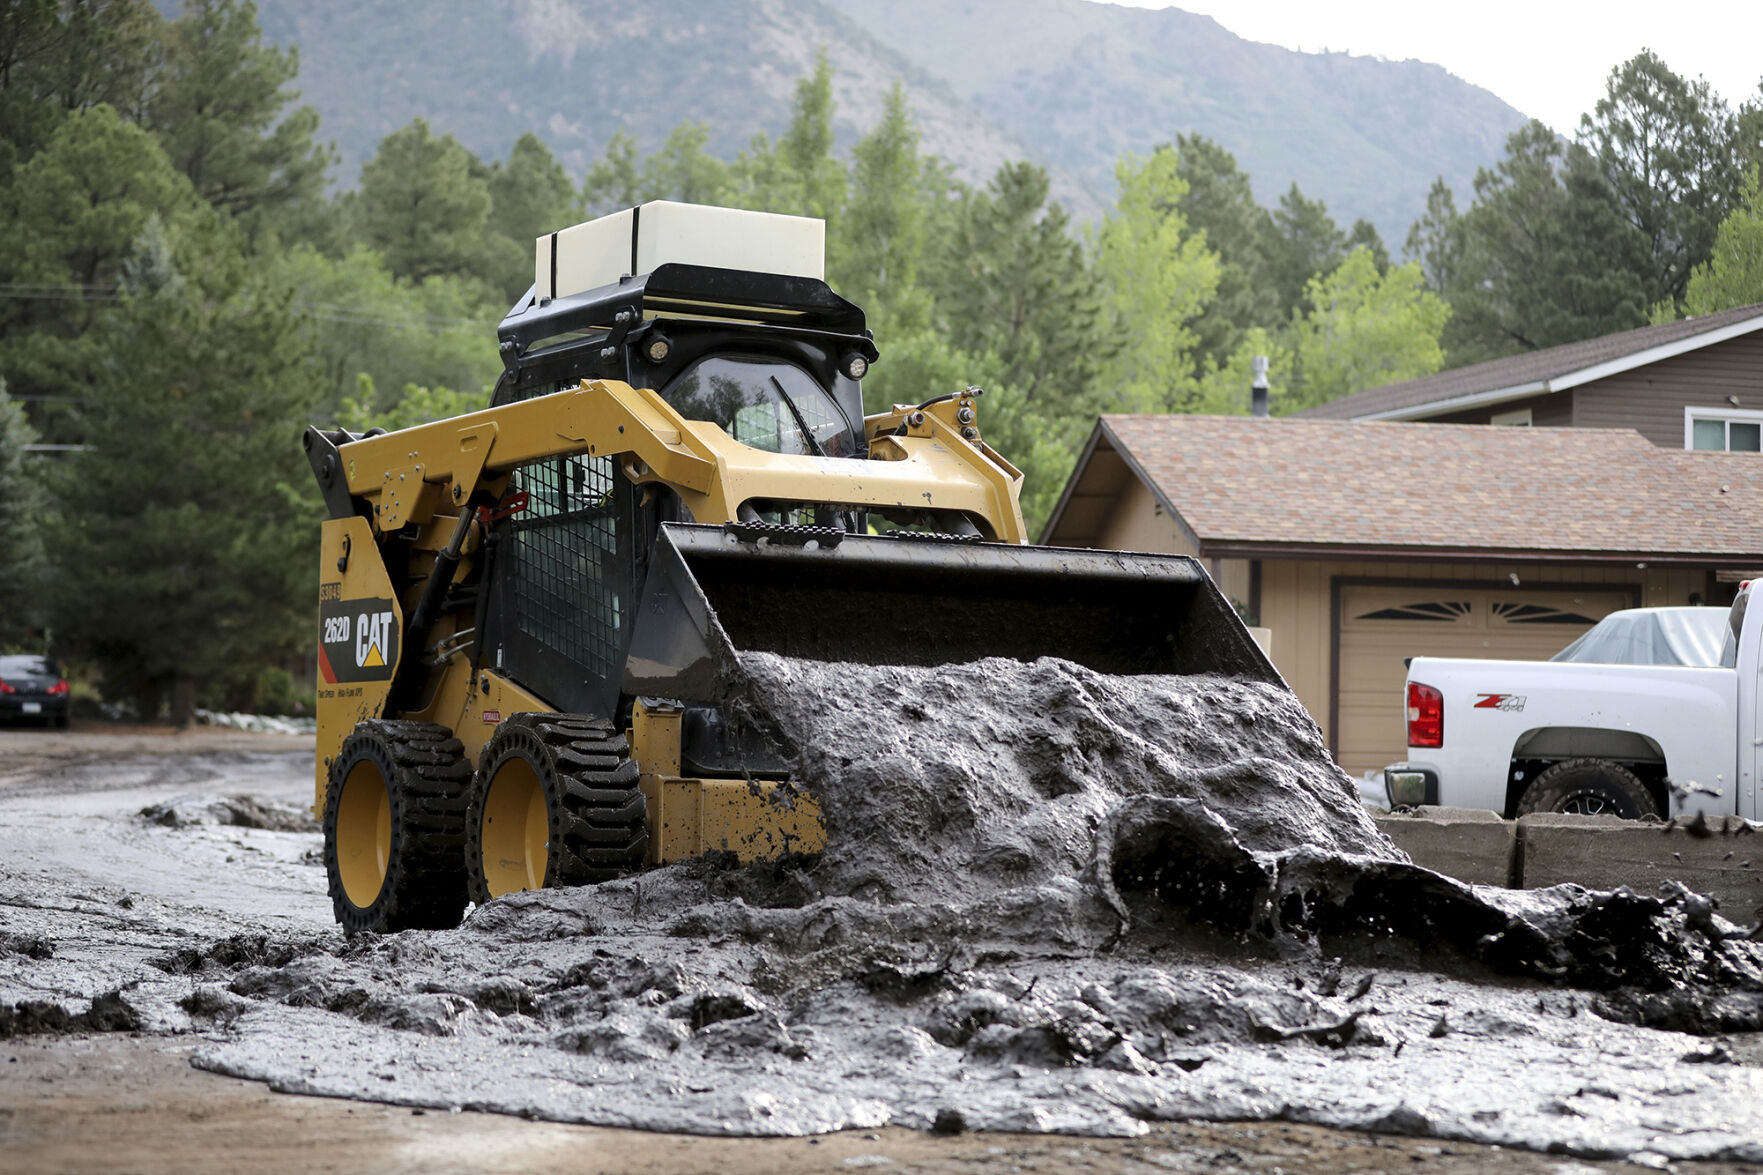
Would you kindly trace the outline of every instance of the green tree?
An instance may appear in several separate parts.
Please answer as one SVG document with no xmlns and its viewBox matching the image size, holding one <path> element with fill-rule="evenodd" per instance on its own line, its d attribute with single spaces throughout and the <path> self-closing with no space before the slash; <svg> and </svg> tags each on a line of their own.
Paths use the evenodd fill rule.
<svg viewBox="0 0 1763 1175">
<path fill-rule="evenodd" d="M 674 129 L 661 149 L 644 161 L 640 191 L 642 201 L 665 199 L 702 204 L 725 203 L 730 183 L 727 165 L 705 151 L 709 133 L 708 125 L 700 122 L 684 122 Z"/>
<path fill-rule="evenodd" d="M 103 105 L 70 113 L 42 150 L 16 172 L 14 183 L 4 193 L 6 217 L 0 223 L 0 271 L 8 281 L 49 288 L 74 298 L 75 326 L 85 326 L 90 316 L 80 312 L 79 297 L 107 295 L 150 217 L 158 216 L 165 224 L 185 224 L 195 213 L 199 203 L 186 180 L 175 171 L 152 136 Z M 0 303 L 0 332 L 13 323 L 44 317 L 43 309 Z M 71 307 L 59 306 L 52 314 L 65 320 Z"/>
<path fill-rule="evenodd" d="M 1462 242 L 1457 209 L 1452 191 L 1441 175 L 1432 184 L 1423 214 L 1410 228 L 1404 248 L 1405 259 L 1419 264 L 1428 289 L 1443 295 L 1454 286 L 1462 253 Z"/>
<path fill-rule="evenodd" d="M 1734 115 L 1703 80 L 1689 81 L 1672 72 L 1657 55 L 1645 50 L 1611 72 L 1606 94 L 1580 122 L 1579 140 L 1588 150 L 1624 219 L 1645 239 L 1650 261 L 1643 271 L 1646 303 L 1667 298 L 1681 304 L 1691 270 L 1708 259 L 1718 227 L 1738 198 L 1743 178 Z"/>
<path fill-rule="evenodd" d="M 492 202 L 490 228 L 509 244 L 507 248 L 496 248 L 496 266 L 508 275 L 499 284 L 508 302 L 520 296 L 532 282 L 535 241 L 539 237 L 572 224 L 577 193 L 562 166 L 536 136 L 526 132 L 515 144 L 506 163 L 495 166 L 488 181 Z"/>
<path fill-rule="evenodd" d="M 579 210 L 584 217 L 593 218 L 640 203 L 642 199 L 641 162 L 636 140 L 621 129 L 611 139 L 603 156 L 593 164 L 585 177 L 579 199 Z"/>
<path fill-rule="evenodd" d="M 6 536 L 5 574 L 0 574 L 0 652 L 37 646 L 37 634 L 46 619 L 47 599 L 45 588 L 46 560 L 44 534 L 46 504 L 39 458 L 26 450 L 37 438 L 20 404 L 8 395 L 4 382 L 0 380 L 0 533 Z"/>
<path fill-rule="evenodd" d="M 1000 358 L 1003 382 L 1020 393 L 1023 400 L 1051 419 L 1086 398 L 1106 351 L 1102 287 L 1079 242 L 1073 238 L 1065 209 L 1049 199 L 1048 174 L 1030 163 L 1003 164 L 985 189 L 963 196 L 941 255 L 923 277 L 936 302 L 938 328 L 968 354 L 992 353 Z"/>
<path fill-rule="evenodd" d="M 102 668 L 106 696 L 133 699 L 149 717 L 169 698 L 175 720 L 186 721 L 197 694 L 253 683 L 264 664 L 299 647 L 310 623 L 310 569 L 316 554 L 316 526 L 297 438 L 316 391 L 289 292 L 261 279 L 229 288 L 215 276 L 241 272 L 234 264 L 159 288 L 130 290 L 97 330 L 109 362 L 98 368 L 77 418 L 88 448 L 60 464 L 53 482 L 59 506 L 54 604 L 58 643 Z"/>
<path fill-rule="evenodd" d="M 834 156 L 832 75 L 824 48 L 820 51 L 813 75 L 797 81 L 791 120 L 783 136 L 773 144 L 763 132 L 757 134 L 736 164 L 733 175 L 736 197 L 743 207 L 796 215 L 815 216 L 827 221 L 833 232 L 844 201 L 847 178 L 843 164 Z"/>
<path fill-rule="evenodd" d="M 157 222 L 162 243 L 195 261 L 209 240 L 226 237 L 226 224 L 196 198 L 187 181 L 173 169 L 156 141 L 138 126 L 123 121 L 113 109 L 103 105 L 67 114 L 43 149 L 15 172 L 15 183 L 0 191 L 0 279 L 22 295 L 0 300 L 0 371 L 15 395 L 64 399 L 90 381 L 92 368 L 109 360 L 90 336 L 90 329 L 110 308 L 125 266 L 140 236 Z M 56 402 L 46 401 L 50 413 L 39 420 L 55 441 L 75 441 Z"/>
<path fill-rule="evenodd" d="M 1694 269 L 1687 285 L 1684 309 L 1689 315 L 1705 315 L 1731 308 L 1763 302 L 1763 194 L 1760 190 L 1759 168 L 1753 165 L 1744 181 L 1738 205 L 1719 227 L 1710 260 Z"/>
<path fill-rule="evenodd" d="M 14 168 L 42 150 L 68 113 L 105 105 L 137 121 L 144 111 L 164 56 L 163 19 L 149 0 L 14 0 L 0 7 L 0 184 L 8 180 Z"/>
<path fill-rule="evenodd" d="M 1275 231 L 1271 215 L 1255 201 L 1249 176 L 1238 168 L 1235 158 L 1215 142 L 1195 133 L 1177 138 L 1178 173 L 1187 186 L 1180 206 L 1190 228 L 1203 236 L 1206 244 L 1219 258 L 1219 279 L 1215 296 L 1191 326 L 1197 336 L 1196 353 L 1204 362 L 1224 363 L 1254 327 L 1276 327 L 1286 319 L 1273 277 L 1267 250 Z"/>
<path fill-rule="evenodd" d="M 1346 236 L 1344 247 L 1347 252 L 1363 247 L 1370 251 L 1380 274 L 1387 272 L 1390 265 L 1390 257 L 1383 241 L 1375 226 L 1368 220 L 1361 218 L 1356 220 Z"/>
<path fill-rule="evenodd" d="M 1628 329 L 1647 321 L 1646 241 L 1624 218 L 1589 152 L 1577 146 L 1566 148 L 1552 130 L 1535 120 L 1509 137 L 1506 156 L 1492 169 L 1481 169 L 1475 181 L 1475 202 L 1458 223 L 1461 251 L 1447 297 L 1455 310 L 1444 343 L 1457 362 L 1472 362 Z"/>
<path fill-rule="evenodd" d="M 1097 382 L 1106 407 L 1138 411 L 1177 411 L 1192 407 L 1198 393 L 1193 352 L 1199 339 L 1191 324 L 1214 296 L 1220 279 L 1220 263 L 1203 238 L 1189 231 L 1181 206 L 1188 187 L 1179 174 L 1177 151 L 1164 144 L 1147 159 L 1126 156 L 1115 170 L 1120 193 L 1114 213 L 1106 218 L 1096 238 L 1096 267 L 1106 287 L 1114 337 L 1127 341 L 1111 353 Z"/>
<path fill-rule="evenodd" d="M 167 27 L 165 69 L 148 107 L 146 121 L 162 143 L 172 164 L 189 179 L 197 194 L 220 211 L 255 222 L 320 196 L 334 153 L 314 140 L 320 116 L 311 105 L 288 110 L 297 93 L 287 88 L 299 69 L 297 50 L 283 52 L 263 44 L 254 5 L 247 0 L 188 0 L 181 16 Z"/>
<path fill-rule="evenodd" d="M 1284 315 L 1307 312 L 1310 307 L 1305 300 L 1311 279 L 1334 269 L 1345 255 L 1346 239 L 1328 213 L 1324 202 L 1305 198 L 1295 181 L 1272 214 L 1274 230 L 1269 247 L 1270 271 Z"/>
<path fill-rule="evenodd" d="M 797 83 L 791 122 L 778 144 L 778 155 L 797 193 L 800 214 L 833 220 L 844 202 L 846 179 L 844 167 L 834 156 L 832 75 L 826 50 L 823 46 L 818 53 L 814 73 Z"/>
<path fill-rule="evenodd" d="M 452 388 L 479 398 L 475 408 L 488 406 L 488 390 L 501 371 L 494 329 L 503 309 L 485 301 L 474 282 L 442 276 L 418 282 L 397 281 L 374 251 L 360 246 L 336 260 L 309 248 L 293 249 L 276 258 L 269 267 L 273 279 L 293 292 L 306 349 L 318 371 L 317 394 L 309 409 L 319 422 L 340 420 L 350 399 L 360 400 L 371 413 L 391 410 L 397 391 L 407 384 Z"/>
<path fill-rule="evenodd" d="M 837 221 L 837 236 L 830 243 L 829 266 L 835 287 L 863 300 L 872 317 L 882 313 L 882 303 L 898 305 L 917 284 L 917 272 L 926 244 L 926 217 L 918 147 L 919 133 L 908 110 L 902 86 L 896 82 L 887 100 L 881 121 L 853 150 L 853 185 L 848 202 Z"/>
<path fill-rule="evenodd" d="M 1298 378 L 1281 405 L 1283 412 L 1322 403 L 1347 394 L 1436 372 L 1443 364 L 1440 336 L 1451 309 L 1444 301 L 1426 289 L 1419 265 L 1411 263 L 1380 275 L 1371 249 L 1359 246 L 1330 274 L 1317 276 L 1309 284 L 1305 297 L 1311 308 L 1294 330 Z"/>
<path fill-rule="evenodd" d="M 449 134 L 434 138 L 426 121 L 420 118 L 383 139 L 375 157 L 363 166 L 359 196 L 359 230 L 365 243 L 379 251 L 393 275 L 410 280 L 446 275 L 483 278 L 487 261 L 485 239 L 492 203 L 487 178 L 479 161 Z"/>
</svg>

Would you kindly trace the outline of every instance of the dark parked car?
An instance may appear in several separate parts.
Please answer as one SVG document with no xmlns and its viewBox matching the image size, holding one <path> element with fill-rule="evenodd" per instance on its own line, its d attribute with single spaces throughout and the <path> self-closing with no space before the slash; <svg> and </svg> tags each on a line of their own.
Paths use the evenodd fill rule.
<svg viewBox="0 0 1763 1175">
<path fill-rule="evenodd" d="M 0 721 L 17 720 L 51 723 L 64 727 L 69 723 L 69 686 L 54 661 L 46 657 L 34 655 L 0 655 Z"/>
</svg>

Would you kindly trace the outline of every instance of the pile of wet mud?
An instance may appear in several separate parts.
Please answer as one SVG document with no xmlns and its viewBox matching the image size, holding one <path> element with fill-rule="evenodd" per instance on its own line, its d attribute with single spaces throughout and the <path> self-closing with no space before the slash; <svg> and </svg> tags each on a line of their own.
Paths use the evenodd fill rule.
<svg viewBox="0 0 1763 1175">
<path fill-rule="evenodd" d="M 232 826 L 287 832 L 318 832 L 319 826 L 310 809 L 261 799 L 247 795 L 218 796 L 201 793 L 189 793 L 146 806 L 139 813 L 140 817 L 152 823 L 171 828 L 211 825 Z"/>
<path fill-rule="evenodd" d="M 1763 1158 L 1763 1073 L 1656 1023 L 1720 1031 L 1756 1018 L 1760 949 L 1690 895 L 1477 890 L 1414 866 L 1370 823 L 1295 697 L 1280 688 L 1218 677 L 1111 678 L 1060 661 L 991 661 L 932 669 L 831 665 L 748 656 L 749 704 L 826 812 L 830 847 L 820 856 L 747 866 L 700 859 L 587 889 L 513 895 L 476 910 L 458 930 L 360 938 L 230 939 L 166 957 L 128 996 L 148 1026 L 210 1032 L 197 1064 L 292 1091 L 697 1133 L 791 1134 L 880 1125 L 1124 1134 L 1173 1118 L 1279 1119 L 1517 1145 L 1587 1156 Z"/>
</svg>

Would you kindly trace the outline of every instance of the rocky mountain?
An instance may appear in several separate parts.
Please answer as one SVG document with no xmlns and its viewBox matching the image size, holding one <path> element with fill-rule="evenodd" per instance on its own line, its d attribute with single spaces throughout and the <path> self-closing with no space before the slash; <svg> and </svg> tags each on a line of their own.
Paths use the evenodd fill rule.
<svg viewBox="0 0 1763 1175">
<path fill-rule="evenodd" d="M 793 88 L 824 45 L 835 72 L 839 142 L 846 147 L 872 125 L 895 78 L 904 81 L 928 151 L 944 156 L 969 181 L 984 181 L 1005 159 L 1029 157 L 1053 171 L 1056 193 L 1084 217 L 1112 200 L 1114 160 L 1195 129 L 1224 143 L 1255 178 L 1257 194 L 1269 204 L 1295 179 L 1310 196 L 1321 196 L 1342 225 L 1367 216 L 1397 245 L 1437 174 L 1464 190 L 1478 165 L 1492 162 L 1523 116 L 1488 93 L 1426 63 L 1292 52 L 1239 39 L 1207 17 L 1069 0 L 655 0 L 639 5 L 576 0 L 258 0 L 266 38 L 300 48 L 302 100 L 316 105 L 343 158 L 337 181 L 348 187 L 383 135 L 420 115 L 486 157 L 502 157 L 520 132 L 535 130 L 577 176 L 622 128 L 651 151 L 684 119 L 706 123 L 712 152 L 733 158 L 759 130 L 775 135 L 786 125 Z"/>
</svg>

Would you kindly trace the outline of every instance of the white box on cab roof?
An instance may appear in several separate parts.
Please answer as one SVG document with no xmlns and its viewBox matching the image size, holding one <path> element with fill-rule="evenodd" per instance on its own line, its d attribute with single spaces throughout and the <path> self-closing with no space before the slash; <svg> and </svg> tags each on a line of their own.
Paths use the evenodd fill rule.
<svg viewBox="0 0 1763 1175">
<path fill-rule="evenodd" d="M 624 275 L 649 273 L 662 264 L 681 263 L 726 269 L 824 279 L 825 223 L 821 219 L 655 200 L 537 238 L 535 252 L 535 283 L 540 298 L 563 297 L 615 283 Z"/>
</svg>

